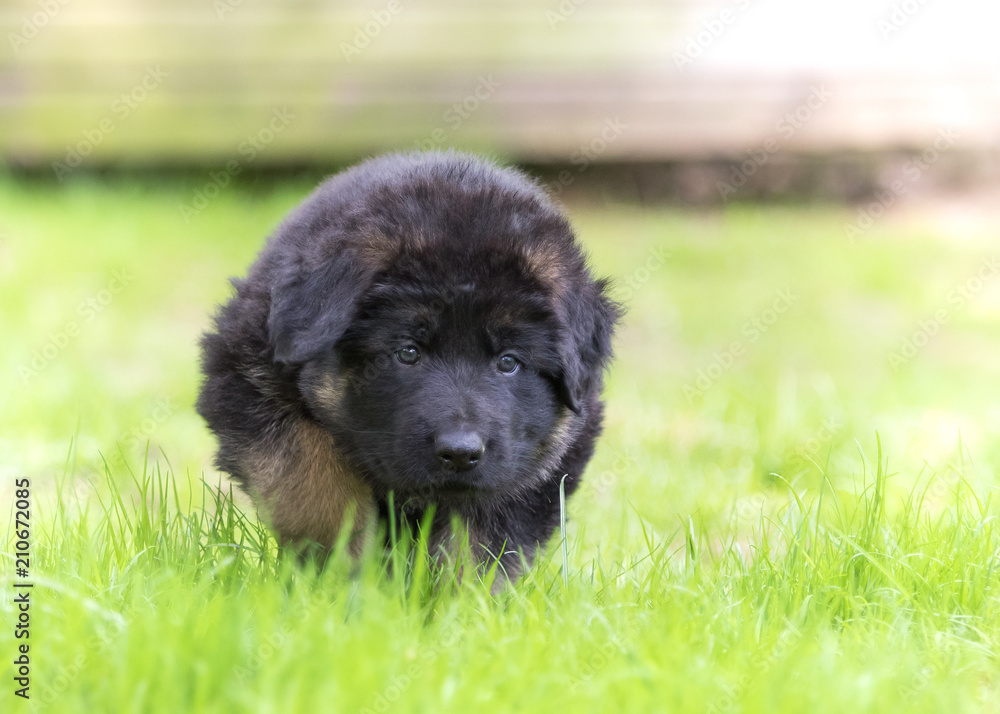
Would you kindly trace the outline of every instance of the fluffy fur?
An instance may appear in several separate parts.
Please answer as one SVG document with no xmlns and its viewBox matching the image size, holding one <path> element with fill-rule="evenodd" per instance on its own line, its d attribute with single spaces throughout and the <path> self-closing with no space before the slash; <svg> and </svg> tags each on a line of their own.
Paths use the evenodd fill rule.
<svg viewBox="0 0 1000 714">
<path fill-rule="evenodd" d="M 592 278 L 568 222 L 534 183 L 519 172 L 458 153 L 413 153 L 372 159 L 327 180 L 280 225 L 215 321 L 215 329 L 202 338 L 204 380 L 197 408 L 219 440 L 217 465 L 250 493 L 284 545 L 311 542 L 330 547 L 348 516 L 354 524 L 353 548 L 360 549 L 387 508 L 390 490 L 401 515 L 418 515 L 434 503 L 433 542 L 445 542 L 451 517 L 460 516 L 484 559 L 497 555 L 510 576 L 549 538 L 558 522 L 560 477 L 567 473 L 566 493 L 575 491 L 602 425 L 601 386 L 619 310 L 606 294 L 606 282 Z"/>
</svg>

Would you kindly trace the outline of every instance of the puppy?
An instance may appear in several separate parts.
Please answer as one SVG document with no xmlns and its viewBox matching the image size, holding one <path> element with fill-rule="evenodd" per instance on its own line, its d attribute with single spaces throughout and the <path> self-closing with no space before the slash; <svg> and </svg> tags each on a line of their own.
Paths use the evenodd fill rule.
<svg viewBox="0 0 1000 714">
<path fill-rule="evenodd" d="M 612 335 L 621 310 L 609 297 L 607 281 L 594 279 L 567 220 L 533 181 L 520 173 L 463 153 L 392 154 L 367 161 L 328 179 L 282 223 L 216 317 L 214 328 L 202 340 L 203 383 L 196 407 L 218 439 L 217 465 L 251 495 L 282 544 L 332 546 L 346 520 L 352 524 L 351 550 L 358 554 L 393 502 L 397 517 L 418 518 L 432 506 L 431 543 L 445 543 L 455 516 L 463 522 L 482 561 L 498 558 L 508 577 L 515 578 L 559 523 L 559 480 L 566 474 L 566 495 L 576 490 L 602 425 L 601 378 L 612 354 Z"/>
</svg>

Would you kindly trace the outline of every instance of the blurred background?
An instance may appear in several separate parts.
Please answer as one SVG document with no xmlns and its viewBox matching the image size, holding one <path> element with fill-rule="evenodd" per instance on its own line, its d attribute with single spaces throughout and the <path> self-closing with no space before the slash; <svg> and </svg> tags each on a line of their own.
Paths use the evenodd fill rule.
<svg viewBox="0 0 1000 714">
<path fill-rule="evenodd" d="M 178 472 L 211 476 L 213 443 L 191 406 L 198 386 L 197 341 L 214 307 L 228 295 L 227 277 L 243 273 L 272 227 L 328 173 L 379 151 L 455 147 L 525 166 L 565 205 L 599 272 L 612 276 L 629 311 L 608 385 L 608 426 L 579 509 L 580 520 L 607 534 L 606 512 L 638 503 L 653 524 L 674 527 L 677 513 L 724 518 L 735 501 L 750 517 L 789 481 L 811 490 L 827 478 L 848 490 L 864 476 L 879 434 L 906 487 L 929 473 L 952 485 L 959 476 L 994 484 L 1000 460 L 1000 280 L 997 200 L 1000 177 L 1000 5 L 984 0 L 848 0 L 806 3 L 789 0 L 470 0 L 373 0 L 366 2 L 226 0 L 7 0 L 0 11 L 0 354 L 5 377 L 0 410 L 0 469 L 12 475 L 100 474 L 151 456 Z"/>
<path fill-rule="evenodd" d="M 995 39 L 1000 7 L 985 0 L 852 0 L 804 3 L 787 0 L 480 0 L 458 3 L 427 0 L 324 1 L 202 0 L 7 0 L 0 16 L 5 45 L 0 55 L 0 154 L 9 165 L 57 173 L 85 168 L 219 166 L 233 159 L 244 169 L 344 164 L 386 149 L 456 147 L 491 152 L 521 163 L 579 167 L 597 163 L 609 188 L 641 199 L 719 200 L 718 182 L 748 160 L 741 193 L 861 197 L 902 170 L 906 152 L 924 152 L 946 132 L 949 144 L 927 188 L 997 180 L 997 139 L 1000 134 L 1000 56 Z"/>
</svg>

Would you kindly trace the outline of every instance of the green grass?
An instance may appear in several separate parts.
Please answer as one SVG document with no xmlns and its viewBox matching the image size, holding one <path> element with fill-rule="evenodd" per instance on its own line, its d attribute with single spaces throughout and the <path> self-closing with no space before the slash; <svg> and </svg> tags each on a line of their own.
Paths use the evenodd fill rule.
<svg viewBox="0 0 1000 714">
<path fill-rule="evenodd" d="M 225 191 L 187 223 L 177 209 L 203 182 L 79 179 L 62 186 L 0 179 L 0 363 L 6 376 L 0 399 L 0 493 L 12 504 L 16 477 L 32 482 L 32 711 L 397 711 L 992 712 L 1000 706 L 998 664 L 1000 535 L 993 498 L 1000 466 L 1000 417 L 995 396 L 1000 379 L 1000 281 L 990 274 L 962 305 L 948 299 L 996 250 L 995 229 L 886 217 L 854 245 L 843 236 L 846 208 L 732 206 L 716 213 L 575 204 L 569 209 L 599 271 L 616 278 L 630 309 L 607 386 L 607 430 L 581 490 L 570 500 L 565 572 L 558 538 L 522 583 L 494 597 L 486 583 L 429 568 L 417 545 L 401 543 L 392 554 L 370 553 L 356 569 L 339 556 L 322 573 L 282 558 L 244 497 L 234 494 L 211 468 L 212 441 L 192 409 L 198 381 L 196 340 L 213 306 L 227 295 L 226 277 L 243 271 L 273 225 L 309 190 L 309 182 L 244 184 Z M 12 512 L 6 539 L 0 648 L 3 712 L 30 708 L 13 697 Z M 894 368 L 887 355 L 942 309 L 948 318 L 910 361 Z M 793 296 L 765 332 L 754 327 L 781 290 Z M 98 310 L 88 306 L 122 269 L 130 281 Z M 698 376 L 732 351 L 739 354 L 695 394 Z M 80 329 L 65 341 L 59 336 L 74 321 Z"/>
</svg>

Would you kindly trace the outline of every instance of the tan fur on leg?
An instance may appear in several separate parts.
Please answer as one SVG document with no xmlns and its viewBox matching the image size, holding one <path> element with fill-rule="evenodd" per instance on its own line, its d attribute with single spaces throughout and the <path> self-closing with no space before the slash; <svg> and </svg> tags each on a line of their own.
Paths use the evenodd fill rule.
<svg viewBox="0 0 1000 714">
<path fill-rule="evenodd" d="M 351 555 L 357 558 L 371 540 L 377 527 L 376 508 L 372 492 L 366 483 L 350 472 L 339 455 L 331 437 L 318 426 L 302 417 L 285 424 L 271 439 L 253 447 L 245 458 L 243 464 L 248 483 L 262 514 L 276 532 L 282 545 L 293 545 L 313 541 L 328 549 L 334 545 L 346 518 L 353 517 L 349 548 Z"/>
</svg>

